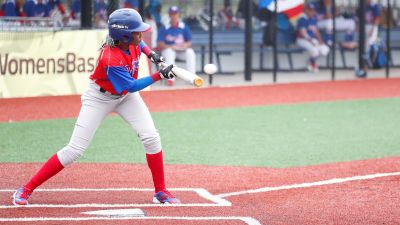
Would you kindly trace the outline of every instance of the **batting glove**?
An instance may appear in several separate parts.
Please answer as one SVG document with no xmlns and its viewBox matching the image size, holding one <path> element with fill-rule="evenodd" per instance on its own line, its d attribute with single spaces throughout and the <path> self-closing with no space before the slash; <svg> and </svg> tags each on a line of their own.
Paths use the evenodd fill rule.
<svg viewBox="0 0 400 225">
<path fill-rule="evenodd" d="M 165 62 L 164 57 L 161 56 L 156 53 L 157 52 L 152 51 L 149 56 L 150 60 L 157 65 L 163 62 Z"/>
<path fill-rule="evenodd" d="M 162 69 L 160 71 L 161 78 L 170 79 L 174 78 L 175 76 L 175 75 L 172 71 L 173 66 L 172 64 L 170 65 L 169 66 Z"/>
</svg>

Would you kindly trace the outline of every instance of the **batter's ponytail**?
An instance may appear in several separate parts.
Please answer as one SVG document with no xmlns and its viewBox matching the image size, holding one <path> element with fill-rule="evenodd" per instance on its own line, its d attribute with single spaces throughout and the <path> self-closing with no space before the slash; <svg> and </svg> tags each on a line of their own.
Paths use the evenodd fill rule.
<svg viewBox="0 0 400 225">
<path fill-rule="evenodd" d="M 100 49 L 98 50 L 101 50 L 105 48 L 107 46 L 111 47 L 112 48 L 113 48 L 120 44 L 120 41 L 119 40 L 115 40 L 113 39 L 109 36 L 108 35 L 102 44 Z"/>
</svg>

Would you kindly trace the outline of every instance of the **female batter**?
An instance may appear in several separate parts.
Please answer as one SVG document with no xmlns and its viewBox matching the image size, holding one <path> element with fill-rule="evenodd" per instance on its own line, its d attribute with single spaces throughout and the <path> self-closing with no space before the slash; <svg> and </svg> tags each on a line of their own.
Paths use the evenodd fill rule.
<svg viewBox="0 0 400 225">
<path fill-rule="evenodd" d="M 145 148 L 147 162 L 152 174 L 155 191 L 153 203 L 181 203 L 165 188 L 163 158 L 160 137 L 154 125 L 150 112 L 138 92 L 140 90 L 163 78 L 169 79 L 175 77 L 171 71 L 173 65 L 164 68 L 152 75 L 138 79 L 139 59 L 141 52 L 145 53 L 154 63 L 159 63 L 164 60 L 149 48 L 142 40 L 142 32 L 149 30 L 150 25 L 144 23 L 139 13 L 132 9 L 123 8 L 117 10 L 110 15 L 108 23 L 109 39 L 102 47 L 96 68 L 90 78 L 90 85 L 81 98 L 82 106 L 69 144 L 53 155 L 31 179 L 28 183 L 19 188 L 13 195 L 13 205 L 28 205 L 28 199 L 36 188 L 44 182 L 78 159 L 89 146 L 96 131 L 103 119 L 111 112 L 116 112 L 130 125 L 137 134 Z"/>
</svg>

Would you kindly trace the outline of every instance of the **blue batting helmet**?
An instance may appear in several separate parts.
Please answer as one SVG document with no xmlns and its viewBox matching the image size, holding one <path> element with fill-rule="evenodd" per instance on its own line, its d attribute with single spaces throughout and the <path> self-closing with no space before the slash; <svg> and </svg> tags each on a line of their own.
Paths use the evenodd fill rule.
<svg viewBox="0 0 400 225">
<path fill-rule="evenodd" d="M 123 8 L 114 11 L 109 17 L 108 24 L 109 34 L 112 39 L 120 41 L 125 43 L 129 43 L 133 41 L 132 32 L 143 32 L 147 31 L 150 27 L 150 25 L 143 22 L 142 18 L 139 13 L 135 10 L 130 8 Z"/>
</svg>

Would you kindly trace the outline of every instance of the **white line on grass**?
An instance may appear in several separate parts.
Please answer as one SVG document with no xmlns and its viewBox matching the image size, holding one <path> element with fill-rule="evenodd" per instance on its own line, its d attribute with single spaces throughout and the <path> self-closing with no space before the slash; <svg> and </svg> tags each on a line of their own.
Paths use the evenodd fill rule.
<svg viewBox="0 0 400 225">
<path fill-rule="evenodd" d="M 211 220 L 239 220 L 244 222 L 249 225 L 262 225 L 259 221 L 251 217 L 239 217 L 235 216 L 229 217 L 181 217 L 158 216 L 160 217 L 79 217 L 75 218 L 71 217 L 62 218 L 56 217 L 45 217 L 23 218 L 0 218 L 0 222 L 26 222 L 49 221 L 85 221 L 108 220 L 184 220 L 188 221 L 195 220 L 200 221 L 200 220 L 204 221 Z"/>
<path fill-rule="evenodd" d="M 319 181 L 288 185 L 273 187 L 267 187 L 256 189 L 242 191 L 236 192 L 224 193 L 216 195 L 214 195 L 215 197 L 226 198 L 224 197 L 234 196 L 253 193 L 258 193 L 275 191 L 302 188 L 318 186 L 343 183 L 353 181 L 361 180 L 365 180 L 383 177 L 392 176 L 399 176 L 400 172 L 393 172 L 391 173 L 381 173 L 371 174 L 360 176 L 356 176 L 344 178 L 334 178 L 332 179 Z"/>
</svg>

